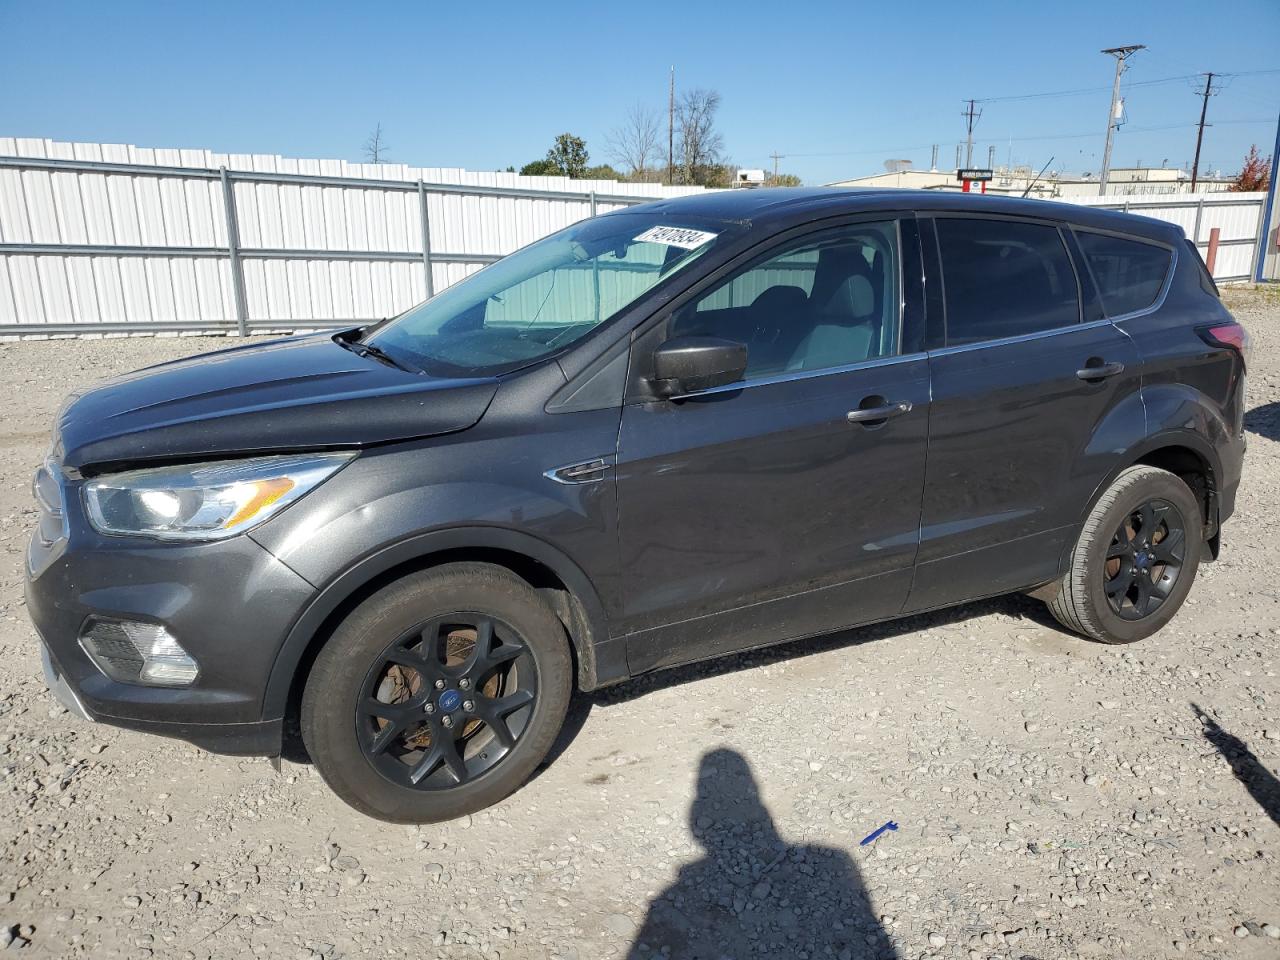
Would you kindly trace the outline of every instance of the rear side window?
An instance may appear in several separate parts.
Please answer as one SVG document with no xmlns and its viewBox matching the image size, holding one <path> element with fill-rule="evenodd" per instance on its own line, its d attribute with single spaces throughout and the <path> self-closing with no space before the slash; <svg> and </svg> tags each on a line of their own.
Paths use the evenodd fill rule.
<svg viewBox="0 0 1280 960">
<path fill-rule="evenodd" d="M 948 345 L 963 344 L 1023 335 L 1073 325 L 1080 320 L 1078 285 L 1066 248 L 1056 226 L 1013 221 L 938 217 L 936 224 L 943 270 Z"/>
<path fill-rule="evenodd" d="M 1107 315 L 1115 317 L 1147 309 L 1155 303 L 1164 284 L 1172 259 L 1171 251 L 1166 248 L 1136 240 L 1077 230 L 1077 238 L 1099 290 Z"/>
<path fill-rule="evenodd" d="M 1204 291 L 1212 296 L 1220 298 L 1220 292 L 1194 242 L 1187 238 L 1184 242 L 1191 255 L 1192 261 L 1198 270 L 1201 286 Z"/>
</svg>

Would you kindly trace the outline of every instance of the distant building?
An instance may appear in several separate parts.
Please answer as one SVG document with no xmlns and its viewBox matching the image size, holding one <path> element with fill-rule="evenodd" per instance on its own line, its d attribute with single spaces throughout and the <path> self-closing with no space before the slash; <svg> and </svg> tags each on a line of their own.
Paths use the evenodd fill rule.
<svg viewBox="0 0 1280 960">
<path fill-rule="evenodd" d="M 1098 196 L 1098 179 L 1095 173 L 1075 174 L 1049 170 L 1037 179 L 1037 171 L 1025 166 L 995 168 L 993 179 L 986 184 L 986 193 L 1021 196 L 1029 188 L 1028 196 L 1043 199 Z M 1190 174 L 1182 169 L 1137 167 L 1133 168 L 1113 168 L 1108 176 L 1107 194 L 1170 194 L 1190 192 Z M 954 171 L 906 169 L 835 182 L 833 186 L 923 189 L 960 191 L 962 186 Z M 1233 181 L 1216 172 L 1209 176 L 1200 176 L 1195 193 L 1208 193 L 1228 191 Z"/>
</svg>

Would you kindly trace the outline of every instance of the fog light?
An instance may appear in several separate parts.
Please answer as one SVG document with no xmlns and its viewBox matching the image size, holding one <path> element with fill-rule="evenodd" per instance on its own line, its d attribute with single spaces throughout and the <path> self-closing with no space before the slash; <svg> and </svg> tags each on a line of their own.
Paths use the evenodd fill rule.
<svg viewBox="0 0 1280 960">
<path fill-rule="evenodd" d="M 87 622 L 81 633 L 80 645 L 98 668 L 108 677 L 119 682 L 158 686 L 188 686 L 197 678 L 199 668 L 197 664 L 162 625 L 144 622 L 112 620 L 94 617 Z"/>
</svg>

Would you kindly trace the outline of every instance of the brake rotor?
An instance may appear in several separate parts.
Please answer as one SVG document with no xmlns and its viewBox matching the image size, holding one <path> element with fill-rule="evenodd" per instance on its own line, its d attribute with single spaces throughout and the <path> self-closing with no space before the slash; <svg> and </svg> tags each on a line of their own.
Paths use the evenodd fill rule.
<svg viewBox="0 0 1280 960">
<path fill-rule="evenodd" d="M 444 639 L 445 655 L 445 666 L 451 668 L 460 666 L 468 661 L 475 651 L 477 633 L 474 627 L 457 627 L 449 630 Z M 475 692 L 489 698 L 496 698 L 499 694 L 501 686 L 501 677 L 495 672 Z M 483 721 L 473 718 L 464 726 L 460 736 L 465 739 L 472 734 L 483 725 Z"/>
<path fill-rule="evenodd" d="M 410 668 L 399 665 L 390 665 L 377 690 L 376 697 L 379 701 L 390 704 L 403 703 L 418 694 L 423 680 L 418 673 Z M 422 749 L 429 748 L 431 744 L 430 729 L 424 724 L 420 729 L 411 735 L 403 738 L 402 742 L 412 749 Z M 389 721 L 378 717 L 375 721 L 379 730 L 385 728 Z"/>
<path fill-rule="evenodd" d="M 388 667 L 377 689 L 376 698 L 383 703 L 394 704 L 405 702 L 418 695 L 422 685 L 422 678 L 414 669 L 394 663 Z M 455 627 L 444 636 L 445 667 L 456 668 L 467 662 L 474 653 L 477 636 L 475 627 Z M 418 730 L 402 738 L 401 743 L 410 750 L 428 750 L 432 743 L 430 727 L 424 724 Z M 476 690 L 480 695 L 490 698 L 497 698 L 501 692 L 502 678 L 495 672 Z M 482 720 L 474 718 L 467 722 L 460 733 L 460 739 L 466 739 L 484 725 Z M 385 728 L 390 721 L 378 717 L 375 722 L 379 730 Z"/>
</svg>

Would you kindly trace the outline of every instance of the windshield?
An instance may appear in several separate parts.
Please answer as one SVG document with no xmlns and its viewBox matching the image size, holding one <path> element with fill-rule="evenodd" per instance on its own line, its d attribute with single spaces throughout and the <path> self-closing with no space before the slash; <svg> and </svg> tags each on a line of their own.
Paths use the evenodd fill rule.
<svg viewBox="0 0 1280 960">
<path fill-rule="evenodd" d="M 654 212 L 613 214 L 583 221 L 507 256 L 371 332 L 364 340 L 398 361 L 438 376 L 490 375 L 511 371 L 558 351 L 575 342 L 667 278 L 686 267 L 723 239 L 730 225 L 716 221 L 698 221 Z"/>
</svg>

